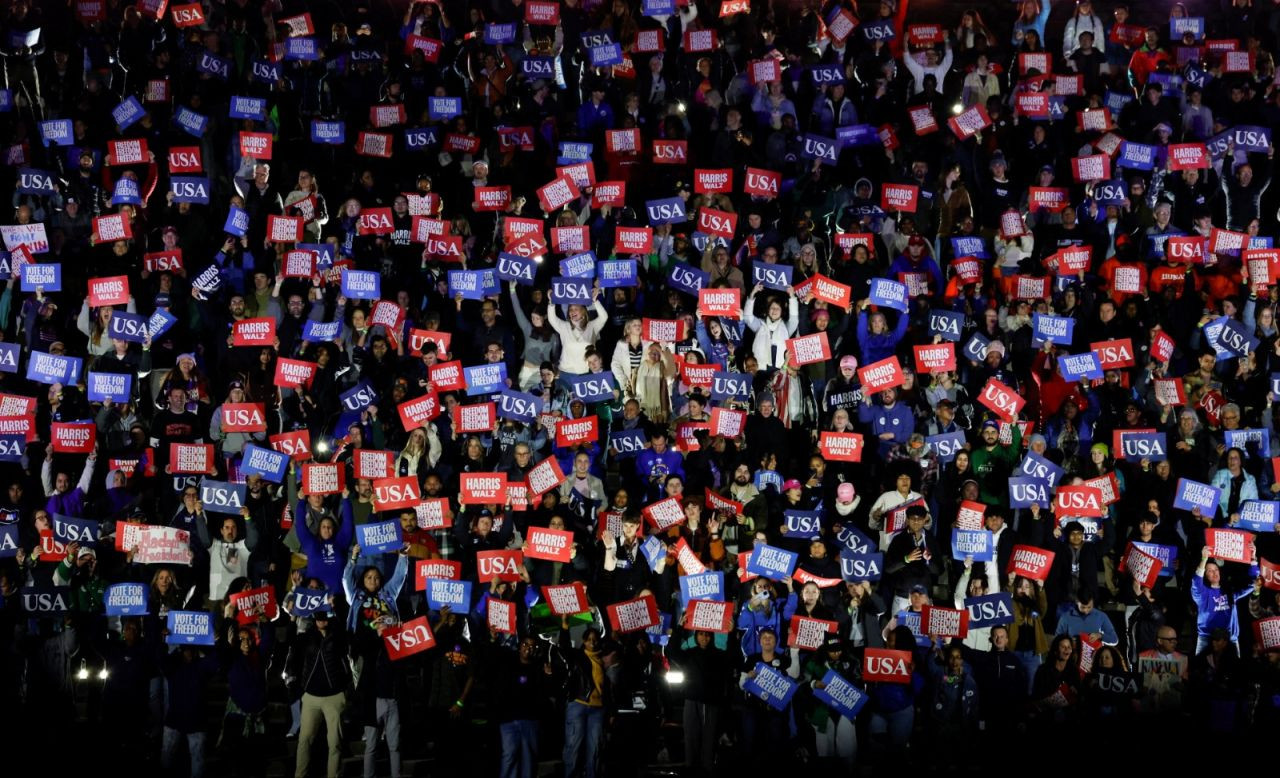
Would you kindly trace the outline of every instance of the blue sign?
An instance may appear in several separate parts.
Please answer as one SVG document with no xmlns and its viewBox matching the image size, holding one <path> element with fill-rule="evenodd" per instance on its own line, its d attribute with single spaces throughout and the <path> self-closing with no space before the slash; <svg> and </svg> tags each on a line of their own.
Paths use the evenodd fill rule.
<svg viewBox="0 0 1280 778">
<path fill-rule="evenodd" d="M 505 252 L 499 252 L 498 261 L 495 269 L 500 280 L 513 281 L 520 284 L 530 286 L 534 285 L 538 266 L 536 261 L 531 258 Z"/>
<path fill-rule="evenodd" d="M 27 264 L 22 267 L 21 274 L 21 291 L 26 292 L 34 292 L 38 290 L 45 292 L 56 292 L 61 291 L 62 281 L 62 270 L 61 263 L 45 263 L 41 264 Z"/>
<path fill-rule="evenodd" d="M 136 96 L 130 95 L 112 110 L 112 116 L 118 127 L 122 131 L 138 121 L 146 111 Z"/>
<path fill-rule="evenodd" d="M 906 285 L 900 282 L 882 278 L 875 278 L 871 279 L 869 299 L 870 303 L 902 312 L 908 311 L 908 291 Z"/>
<path fill-rule="evenodd" d="M 642 0 L 641 7 L 642 15 L 651 17 L 662 16 L 669 16 L 676 13 L 676 0 Z"/>
<path fill-rule="evenodd" d="M 847 548 L 840 551 L 840 562 L 842 578 L 847 582 L 868 581 L 879 581 L 883 574 L 884 564 L 883 554 L 875 551 L 857 551 Z"/>
<path fill-rule="evenodd" d="M 976 597 L 969 597 L 964 599 L 964 604 L 969 616 L 968 626 L 970 630 L 985 628 L 1012 623 L 1014 619 L 1012 607 L 1012 594 L 1007 591 L 993 594 Z"/>
<path fill-rule="evenodd" d="M 1039 480 L 1047 484 L 1052 489 L 1056 489 L 1064 473 L 1063 469 L 1035 452 L 1027 451 L 1017 472 L 1022 475 Z"/>
<path fill-rule="evenodd" d="M 684 575 L 679 578 L 681 607 L 686 607 L 691 600 L 702 600 L 725 601 L 725 581 L 723 572 L 708 572 L 691 575 Z"/>
<path fill-rule="evenodd" d="M 148 614 L 149 587 L 142 583 L 119 583 L 108 586 L 103 596 L 106 616 L 135 616 Z"/>
<path fill-rule="evenodd" d="M 1196 40 L 1203 39 L 1205 34 L 1205 21 L 1203 17 L 1183 17 L 1169 19 L 1170 31 L 1170 37 L 1173 41 L 1180 42 L 1185 33 L 1191 33 Z"/>
<path fill-rule="evenodd" d="M 377 400 L 378 394 L 367 380 L 360 382 L 355 386 L 340 395 L 340 401 L 344 409 L 348 412 L 360 412 Z"/>
<path fill-rule="evenodd" d="M 865 691 L 856 686 L 833 669 L 829 669 L 822 680 L 823 688 L 814 687 L 813 692 L 815 698 L 833 708 L 842 716 L 850 721 L 854 720 L 857 714 L 867 702 L 869 698 Z"/>
<path fill-rule="evenodd" d="M 238 515 L 246 503 L 246 485 L 214 480 L 206 478 L 200 482 L 200 499 L 207 511 L 217 513 Z"/>
<path fill-rule="evenodd" d="M 1260 457 L 1264 459 L 1271 459 L 1270 436 L 1269 430 L 1257 428 L 1248 428 L 1246 429 L 1224 430 L 1224 441 L 1227 448 L 1238 448 L 1246 453 L 1246 459 Z"/>
<path fill-rule="evenodd" d="M 1185 478 L 1180 478 L 1178 482 L 1173 503 L 1173 508 L 1190 511 L 1198 507 L 1202 515 L 1211 517 L 1216 514 L 1219 504 L 1221 490 L 1210 485 Z"/>
<path fill-rule="evenodd" d="M 876 543 L 856 528 L 848 524 L 841 524 L 840 529 L 835 532 L 835 536 L 838 542 L 843 545 L 842 554 L 846 551 L 856 554 L 865 554 L 875 551 Z"/>
<path fill-rule="evenodd" d="M 315 61 L 319 59 L 320 55 L 316 40 L 310 37 L 296 37 L 287 39 L 285 43 L 285 60 L 304 61 Z"/>
<path fill-rule="evenodd" d="M 646 449 L 648 441 L 648 435 L 643 429 L 614 432 L 610 434 L 610 446 L 615 452 L 615 456 L 619 458 L 626 458 L 635 456 Z"/>
<path fill-rule="evenodd" d="M 167 618 L 166 627 L 168 632 L 166 643 L 170 645 L 191 645 L 214 646 L 215 640 L 213 614 L 205 611 L 187 611 L 169 610 Z"/>
<path fill-rule="evenodd" d="M 1158 146 L 1137 143 L 1125 140 L 1121 144 L 1118 152 L 1116 164 L 1118 167 L 1149 171 L 1153 169 L 1159 150 Z"/>
<path fill-rule="evenodd" d="M 616 380 L 612 372 L 603 371 L 599 373 L 577 374 L 561 374 L 561 381 L 569 390 L 573 398 L 588 404 L 599 402 L 612 401 L 617 390 Z"/>
<path fill-rule="evenodd" d="M 401 524 L 397 518 L 391 520 L 361 524 L 355 527 L 358 543 L 363 554 L 392 553 L 400 551 L 404 546 Z"/>
<path fill-rule="evenodd" d="M 42 352 L 32 352 L 29 359 L 26 378 L 37 383 L 48 384 L 61 383 L 65 385 L 75 382 L 81 372 L 81 359 L 73 357 L 54 355 Z"/>
<path fill-rule="evenodd" d="M 752 285 L 761 284 L 766 288 L 783 291 L 792 286 L 793 270 L 792 265 L 773 264 L 755 261 L 752 265 Z"/>
<path fill-rule="evenodd" d="M 722 371 L 716 371 L 713 375 L 711 394 L 713 400 L 723 402 L 740 400 L 744 401 L 749 400 L 751 393 L 751 376 L 741 373 Z"/>
<path fill-rule="evenodd" d="M 229 117 L 239 119 L 251 119 L 261 121 L 266 121 L 267 102 L 265 98 L 241 96 L 232 96 L 230 104 Z"/>
<path fill-rule="evenodd" d="M 307 617 L 318 611 L 325 611 L 331 609 L 330 593 L 328 589 L 295 588 L 291 593 L 292 601 L 290 609 L 293 615 Z"/>
<path fill-rule="evenodd" d="M 667 280 L 669 286 L 697 298 L 700 290 L 710 285 L 710 278 L 709 274 L 690 265 L 678 262 L 673 262 L 668 269 Z"/>
<path fill-rule="evenodd" d="M 791 577 L 798 561 L 798 554 L 790 551 L 765 544 L 757 543 L 751 553 L 747 563 L 747 573 L 774 580 L 781 580 Z"/>
<path fill-rule="evenodd" d="M 1238 528 L 1258 533 L 1267 533 L 1274 532 L 1277 524 L 1280 520 L 1280 502 L 1255 500 L 1247 500 L 1240 506 Z"/>
<path fill-rule="evenodd" d="M 210 204 L 210 179 L 205 177 L 172 176 L 170 180 L 170 191 L 173 195 L 173 201 L 179 203 Z"/>
<path fill-rule="evenodd" d="M 19 531 L 18 524 L 14 524 L 0 525 L 0 558 L 10 558 L 15 557 L 20 546 Z"/>
<path fill-rule="evenodd" d="M 1104 375 L 1098 355 L 1092 352 L 1082 354 L 1065 356 L 1059 359 L 1059 370 L 1064 380 L 1068 382 L 1075 382 L 1087 379 L 1102 379 Z"/>
<path fill-rule="evenodd" d="M 1122 206 L 1128 195 L 1127 186 L 1123 180 L 1116 179 L 1095 184 L 1092 194 L 1095 201 L 1101 206 Z"/>
<path fill-rule="evenodd" d="M 838 65 L 814 65 L 809 68 L 810 75 L 813 82 L 818 85 L 827 84 L 843 83 L 845 79 L 843 68 Z"/>
<path fill-rule="evenodd" d="M 484 43 L 490 45 L 514 43 L 516 35 L 516 23 L 510 23 L 496 24 L 492 23 L 485 25 L 483 37 Z"/>
<path fill-rule="evenodd" d="M 854 125 L 836 128 L 836 139 L 845 147 L 878 146 L 883 145 L 878 130 L 875 126 L 864 124 Z"/>
<path fill-rule="evenodd" d="M 100 525 L 98 521 L 66 516 L 54 513 L 52 518 L 53 536 L 59 543 L 68 544 L 75 542 L 89 546 L 95 545 L 100 539 Z"/>
<path fill-rule="evenodd" d="M 590 161 L 594 147 L 592 143 L 577 141 L 563 141 L 558 144 L 557 165 L 567 165 Z"/>
<path fill-rule="evenodd" d="M 113 310 L 108 322 L 108 333 L 109 337 L 136 343 L 144 343 L 147 338 L 149 329 L 147 320 L 141 316 L 121 310 Z"/>
<path fill-rule="evenodd" d="M 27 444 L 25 435 L 19 434 L 17 435 L 0 435 L 0 462 L 20 462 L 25 454 Z M 4 551 L 4 542 L 0 539 L 0 552 Z M 0 557 L 5 556 L 1 552 Z"/>
<path fill-rule="evenodd" d="M 303 326 L 302 339 L 307 342 L 317 343 L 331 341 L 340 336 L 342 329 L 342 321 L 322 322 L 311 320 L 305 320 Z"/>
<path fill-rule="evenodd" d="M 1160 560 L 1163 564 L 1157 577 L 1170 577 L 1174 574 L 1173 564 L 1178 555 L 1176 546 L 1151 543 L 1136 541 L 1132 541 L 1134 547 Z"/>
<path fill-rule="evenodd" d="M 123 177 L 116 181 L 111 199 L 111 204 L 116 205 L 125 204 L 140 205 L 142 202 L 137 180 L 131 178 Z"/>
<path fill-rule="evenodd" d="M 1246 326 L 1239 320 L 1228 317 L 1223 317 L 1219 320 L 1222 325 L 1215 339 L 1216 343 L 1231 354 L 1236 356 L 1245 357 L 1257 348 L 1259 340 L 1249 332 Z"/>
<path fill-rule="evenodd" d="M 87 376 L 87 397 L 92 402 L 103 402 L 107 400 L 118 403 L 127 403 L 131 398 L 132 380 L 134 375 L 127 373 L 106 373 L 90 371 Z"/>
<path fill-rule="evenodd" d="M 19 178 L 17 184 L 17 191 L 22 194 L 45 195 L 56 193 L 53 174 L 47 171 L 24 167 L 19 169 Z"/>
<path fill-rule="evenodd" d="M 755 668 L 756 677 L 747 679 L 742 688 L 747 693 L 760 699 L 776 710 L 783 711 L 789 705 L 799 683 L 780 670 L 762 662 L 758 662 Z"/>
<path fill-rule="evenodd" d="M 240 470 L 243 475 L 257 474 L 268 482 L 280 484 L 284 482 L 285 474 L 290 463 L 290 455 L 281 452 L 251 444 L 247 444 L 244 448 Z"/>
<path fill-rule="evenodd" d="M 507 365 L 503 362 L 498 362 L 464 367 L 464 377 L 467 384 L 466 392 L 468 396 L 498 393 L 506 389 L 507 373 Z"/>
<path fill-rule="evenodd" d="M 438 126 L 423 128 L 411 128 L 404 130 L 405 145 L 407 150 L 412 151 L 424 150 L 429 147 L 439 145 L 440 139 Z"/>
<path fill-rule="evenodd" d="M 966 442 L 964 432 L 956 431 L 926 437 L 925 443 L 933 448 L 941 463 L 948 463 L 954 459 L 957 453 L 963 449 Z"/>
<path fill-rule="evenodd" d="M 343 268 L 341 272 L 341 293 L 349 299 L 377 300 L 381 298 L 380 285 L 381 276 L 378 272 L 354 270 Z"/>
<path fill-rule="evenodd" d="M 222 231 L 237 237 L 244 237 L 248 230 L 250 223 L 249 213 L 232 204 Z"/>
<path fill-rule="evenodd" d="M 958 258 L 971 257 L 990 259 L 990 253 L 986 247 L 985 241 L 979 236 L 964 236 L 950 238 L 954 256 Z"/>
<path fill-rule="evenodd" d="M 53 145 L 68 146 L 74 142 L 73 128 L 71 119 L 46 120 L 39 123 L 40 136 L 45 147 Z"/>
<path fill-rule="evenodd" d="M 463 110 L 462 98 L 447 96 L 443 97 L 431 96 L 428 102 L 428 114 L 430 119 L 434 121 L 446 121 L 462 114 Z"/>
<path fill-rule="evenodd" d="M 993 535 L 989 530 L 972 530 L 953 528 L 951 540 L 952 558 L 958 560 L 964 560 L 970 556 L 974 562 L 989 562 L 994 560 Z"/>
<path fill-rule="evenodd" d="M 470 609 L 472 590 L 472 582 L 468 581 L 440 579 L 426 579 L 426 596 L 428 608 L 433 611 L 439 611 L 447 605 L 454 613 L 463 614 L 468 613 Z"/>
<path fill-rule="evenodd" d="M 838 140 L 811 133 L 807 133 L 801 136 L 801 147 L 798 153 L 801 157 L 818 161 L 822 164 L 829 165 L 837 164 L 841 148 Z"/>
<path fill-rule="evenodd" d="M 163 309 L 157 309 L 152 315 L 148 321 L 147 325 L 152 339 L 155 340 L 170 329 L 177 321 L 177 317 Z"/>
<path fill-rule="evenodd" d="M 513 420 L 529 424 L 536 422 L 541 404 L 541 400 L 536 396 L 511 389 L 506 389 L 499 396 L 496 407 L 496 414 L 498 418 Z"/>
<path fill-rule="evenodd" d="M 486 296 L 498 293 L 497 282 L 497 274 L 491 270 L 487 273 L 479 270 L 448 270 L 448 286 L 450 297 L 461 295 L 463 299 L 472 300 L 483 300 Z M 492 288 L 486 283 L 490 278 L 493 282 Z"/>
<path fill-rule="evenodd" d="M 597 267 L 597 277 L 601 288 L 613 288 L 617 287 L 632 288 L 638 285 L 638 262 L 634 259 L 619 259 L 600 262 Z"/>
<path fill-rule="evenodd" d="M 962 353 L 964 357 L 976 363 L 982 363 L 986 358 L 988 348 L 991 342 L 988 338 L 975 331 L 965 343 L 962 349 Z"/>
<path fill-rule="evenodd" d="M 591 279 L 595 278 L 597 260 L 593 251 L 588 251 L 570 256 L 560 261 L 560 274 L 565 277 Z"/>
<path fill-rule="evenodd" d="M 1028 508 L 1034 504 L 1046 508 L 1050 507 L 1052 500 L 1052 494 L 1049 487 L 1044 481 L 1035 478 L 1023 476 L 1009 479 L 1010 499 L 1010 506 L 1014 508 Z"/>
<path fill-rule="evenodd" d="M 822 523 L 822 511 L 785 510 L 783 516 L 782 534 L 787 537 L 808 539 L 820 536 L 823 530 Z"/>
<path fill-rule="evenodd" d="M 1034 313 L 1032 319 L 1032 344 L 1038 346 L 1048 343 L 1052 343 L 1057 345 L 1068 344 L 1072 341 L 1075 321 L 1074 317 Z"/>
<path fill-rule="evenodd" d="M 864 37 L 868 42 L 883 41 L 891 41 L 896 37 L 896 33 L 892 19 L 884 19 L 884 20 L 863 24 L 858 27 Z"/>
<path fill-rule="evenodd" d="M 555 58 L 540 56 L 527 56 L 521 62 L 521 69 L 522 75 L 531 80 L 544 79 L 554 79 L 556 71 Z"/>
<path fill-rule="evenodd" d="M 313 119 L 310 126 L 310 137 L 312 142 L 331 145 L 342 145 L 346 142 L 345 129 L 345 121 L 328 121 Z"/>
<path fill-rule="evenodd" d="M 589 50 L 590 59 L 592 67 L 608 67 L 623 64 L 623 53 L 621 45 L 614 43 L 592 46 Z"/>
<path fill-rule="evenodd" d="M 648 564 L 651 569 L 656 566 L 658 560 L 661 556 L 666 554 L 666 549 L 665 545 L 657 535 L 650 535 L 641 546 L 641 551 L 644 555 Z"/>
<path fill-rule="evenodd" d="M 962 312 L 943 309 L 932 309 L 929 313 L 929 334 L 941 336 L 945 340 L 953 342 L 959 342 L 967 319 Z"/>
<path fill-rule="evenodd" d="M 258 59 L 252 61 L 251 70 L 251 75 L 254 81 L 270 86 L 274 86 L 278 82 L 282 80 L 282 70 L 280 64 Z"/>
<path fill-rule="evenodd" d="M 684 222 L 688 220 L 687 212 L 683 198 L 678 196 L 668 198 L 646 201 L 646 210 L 649 222 L 653 225 L 658 225 Z"/>
<path fill-rule="evenodd" d="M 209 120 L 208 117 L 195 112 L 185 107 L 180 107 L 175 115 L 174 119 L 178 126 L 182 128 L 185 132 L 197 138 L 202 138 L 206 132 Z"/>
<path fill-rule="evenodd" d="M 550 299 L 555 304 L 591 306 L 592 302 L 591 280 L 577 279 L 573 278 L 557 277 L 552 280 Z"/>
</svg>

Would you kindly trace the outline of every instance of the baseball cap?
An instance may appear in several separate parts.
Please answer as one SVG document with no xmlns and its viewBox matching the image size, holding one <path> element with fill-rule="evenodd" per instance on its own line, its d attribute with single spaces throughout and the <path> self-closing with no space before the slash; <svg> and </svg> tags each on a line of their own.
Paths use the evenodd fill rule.
<svg viewBox="0 0 1280 778">
<path fill-rule="evenodd" d="M 908 246 L 925 246 L 928 244 L 927 240 L 923 237 L 919 235 L 913 235 L 908 241 Z"/>
<path fill-rule="evenodd" d="M 853 484 L 849 483 L 842 483 L 837 489 L 837 499 L 839 502 L 846 503 L 852 502 L 856 493 Z"/>
<path fill-rule="evenodd" d="M 912 594 L 922 594 L 927 595 L 928 591 L 927 587 L 921 584 L 916 584 L 911 587 L 910 592 Z"/>
<path fill-rule="evenodd" d="M 789 479 L 783 483 L 783 492 L 793 489 L 802 489 L 803 487 L 800 481 L 796 479 Z"/>
<path fill-rule="evenodd" d="M 847 355 L 842 357 L 839 364 L 840 369 L 852 369 L 856 370 L 858 366 L 858 360 L 856 356 L 851 355 Z"/>
</svg>

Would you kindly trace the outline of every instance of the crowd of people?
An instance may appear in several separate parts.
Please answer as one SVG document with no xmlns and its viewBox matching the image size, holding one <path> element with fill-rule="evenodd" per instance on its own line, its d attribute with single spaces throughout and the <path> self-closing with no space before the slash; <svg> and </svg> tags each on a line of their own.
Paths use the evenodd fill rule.
<svg viewBox="0 0 1280 778">
<path fill-rule="evenodd" d="M 104 758 L 147 774 L 532 775 L 551 762 L 565 777 L 635 774 L 655 764 L 702 776 L 758 769 L 848 770 L 995 760 L 1036 765 L 1060 749 L 1136 742 L 1143 758 L 1265 732 L 1280 722 L 1280 438 L 1280 265 L 1272 178 L 1280 9 L 1260 0 L 1163 4 L 802 0 L 196 0 L 4 0 L 0 15 L 0 154 L 13 208 L 0 232 L 0 690 L 15 748 L 55 763 Z"/>
</svg>

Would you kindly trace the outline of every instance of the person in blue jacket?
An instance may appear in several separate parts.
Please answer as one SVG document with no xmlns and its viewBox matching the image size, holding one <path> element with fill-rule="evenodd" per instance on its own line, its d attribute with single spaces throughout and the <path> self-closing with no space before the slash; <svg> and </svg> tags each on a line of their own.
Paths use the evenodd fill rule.
<svg viewBox="0 0 1280 778">
<path fill-rule="evenodd" d="M 1247 587 L 1237 592 L 1224 591 L 1221 587 L 1221 569 L 1218 563 L 1210 559 L 1210 547 L 1206 545 L 1202 550 L 1201 560 L 1192 578 L 1192 598 L 1197 610 L 1197 644 L 1195 654 L 1199 655 L 1209 644 L 1209 635 L 1216 628 L 1226 629 L 1230 635 L 1231 642 L 1239 649 L 1239 624 L 1236 603 L 1250 595 L 1254 589 Z"/>
<path fill-rule="evenodd" d="M 651 439 L 651 447 L 640 453 L 636 458 L 636 471 L 645 490 L 645 503 L 651 502 L 661 497 L 667 478 L 672 475 L 678 475 L 683 479 L 684 475 L 682 455 L 677 451 L 668 447 L 669 438 L 666 428 L 661 425 L 655 425 L 650 433 Z"/>
<path fill-rule="evenodd" d="M 927 275 L 930 295 L 940 295 L 946 287 L 939 265 L 932 256 L 928 241 L 922 235 L 913 235 L 908 240 L 905 252 L 897 257 L 891 264 L 885 277 L 900 281 L 902 274 L 910 273 Z"/>
<path fill-rule="evenodd" d="M 1101 611 L 1096 609 L 1094 594 L 1091 590 L 1085 590 L 1078 593 L 1076 601 L 1071 608 L 1059 618 L 1056 634 L 1074 637 L 1085 633 L 1099 640 L 1105 645 L 1112 646 L 1118 645 L 1118 636 L 1110 619 Z"/>
<path fill-rule="evenodd" d="M 314 534 L 300 515 L 295 524 L 300 547 L 307 558 L 306 576 L 320 579 L 329 591 L 337 591 L 341 584 L 348 550 L 351 546 L 354 532 L 354 521 L 344 521 L 339 524 L 338 520 L 328 515 L 320 519 Z"/>
<path fill-rule="evenodd" d="M 865 309 L 870 300 L 861 300 L 858 306 L 857 336 L 862 366 L 868 365 L 893 355 L 907 328 L 909 318 L 904 314 L 899 314 L 894 328 L 890 330 L 884 313 L 878 311 L 869 315 Z"/>
<path fill-rule="evenodd" d="M 871 425 L 873 434 L 878 438 L 878 455 L 882 460 L 886 460 L 890 451 L 896 446 L 906 444 L 914 430 L 915 421 L 911 409 L 905 404 L 897 402 L 898 392 L 895 387 L 879 392 L 880 404 L 874 404 L 872 394 L 864 394 L 863 404 L 859 408 L 859 419 L 862 423 Z"/>
</svg>

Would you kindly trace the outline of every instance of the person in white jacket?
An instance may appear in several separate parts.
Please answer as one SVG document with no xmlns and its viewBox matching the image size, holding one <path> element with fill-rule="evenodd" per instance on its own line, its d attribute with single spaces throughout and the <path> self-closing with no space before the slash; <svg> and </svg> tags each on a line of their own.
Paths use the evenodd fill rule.
<svg viewBox="0 0 1280 778">
<path fill-rule="evenodd" d="M 1080 46 L 1079 37 L 1080 33 L 1087 31 L 1093 33 L 1094 46 L 1100 53 L 1105 55 L 1105 48 L 1107 33 L 1102 21 L 1092 10 L 1091 0 L 1077 0 L 1077 4 L 1073 14 L 1066 24 L 1063 35 L 1062 47 L 1064 62 Z"/>
<path fill-rule="evenodd" d="M 964 601 L 968 598 L 985 596 L 999 591 L 998 564 L 994 561 L 982 563 L 983 567 L 982 577 L 972 578 L 974 561 L 971 554 L 964 558 L 964 569 L 957 583 L 954 595 L 954 608 L 965 609 Z M 989 651 L 991 647 L 991 627 L 970 628 L 963 642 L 969 648 L 980 651 Z M 990 588 L 990 583 L 995 583 L 995 589 Z"/>
<path fill-rule="evenodd" d="M 611 362 L 611 369 L 617 384 L 624 397 L 628 399 L 635 399 L 637 395 L 636 377 L 651 342 L 643 339 L 643 324 L 641 319 L 635 318 L 628 320 L 624 326 L 623 337 L 616 343 Z"/>
<path fill-rule="evenodd" d="M 558 305 L 553 304 L 548 307 L 549 322 L 559 335 L 562 347 L 560 369 L 563 374 L 581 375 L 589 372 L 586 357 L 587 348 L 594 346 L 602 328 L 607 321 L 607 313 L 599 299 L 601 288 L 597 286 L 592 290 L 593 304 L 591 309 L 596 315 L 595 319 L 590 318 L 588 309 L 581 305 L 568 305 L 567 320 L 561 316 Z"/>
<path fill-rule="evenodd" d="M 792 287 L 787 287 L 788 303 L 787 317 L 783 319 L 783 310 L 781 301 L 774 299 L 769 302 L 766 317 L 762 319 L 756 316 L 754 310 L 756 297 L 763 288 L 763 284 L 757 284 L 743 307 L 743 320 L 755 334 L 752 346 L 753 353 L 761 370 L 780 369 L 787 363 L 787 340 L 795 335 L 799 321 L 799 306 Z"/>
<path fill-rule="evenodd" d="M 904 53 L 903 59 L 906 66 L 913 76 L 913 94 L 920 94 L 924 87 L 924 77 L 931 74 L 935 77 L 937 86 L 940 92 L 944 88 L 946 76 L 950 69 L 953 62 L 953 54 L 948 33 L 944 33 L 944 54 L 940 59 L 936 49 L 930 48 L 925 53 L 923 65 L 913 53 Z"/>
<path fill-rule="evenodd" d="M 195 522 L 196 530 L 200 542 L 208 549 L 210 561 L 208 599 L 219 604 L 227 597 L 227 590 L 233 579 L 249 576 L 249 555 L 257 546 L 259 537 L 256 525 L 249 517 L 249 510 L 245 508 L 240 511 L 244 519 L 246 530 L 244 539 L 239 537 L 238 520 L 229 514 L 223 517 L 219 529 L 219 537 L 211 539 L 207 522 L 202 520 Z"/>
</svg>

